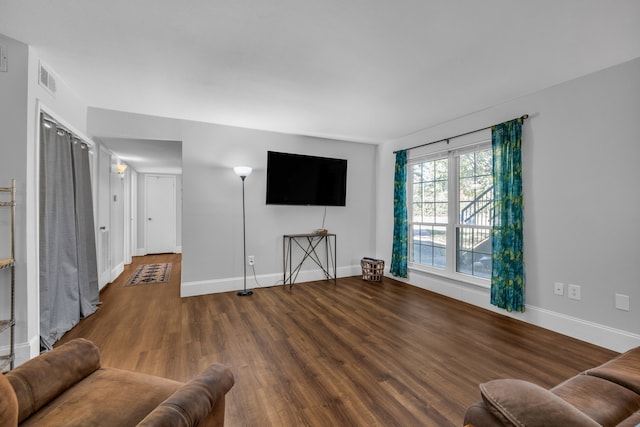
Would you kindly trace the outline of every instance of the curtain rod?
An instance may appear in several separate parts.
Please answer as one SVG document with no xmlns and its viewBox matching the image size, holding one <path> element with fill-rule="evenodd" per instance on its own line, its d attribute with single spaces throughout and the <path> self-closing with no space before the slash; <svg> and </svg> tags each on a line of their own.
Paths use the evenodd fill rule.
<svg viewBox="0 0 640 427">
<path fill-rule="evenodd" d="M 54 125 L 58 128 L 63 130 L 72 135 L 75 137 L 75 134 L 65 126 L 61 124 L 55 119 L 45 112 L 43 110 L 41 113 L 43 119 Z"/>
<path fill-rule="evenodd" d="M 87 141 L 84 137 L 80 136 L 73 131 L 69 129 L 64 125 L 44 111 L 41 111 L 41 115 L 42 119 L 54 125 L 57 129 L 61 129 L 71 135 L 72 139 L 78 141 L 87 147 L 92 150 L 94 146 L 94 144 Z"/>
<path fill-rule="evenodd" d="M 450 137 L 426 143 L 411 147 L 401 150 L 397 150 L 393 152 L 394 154 L 400 151 L 406 151 L 438 143 L 446 141 L 448 144 L 450 139 L 453 139 L 464 136 L 491 128 L 494 125 L 467 132 Z M 525 120 L 529 118 L 529 114 L 525 114 L 518 118 Z"/>
</svg>

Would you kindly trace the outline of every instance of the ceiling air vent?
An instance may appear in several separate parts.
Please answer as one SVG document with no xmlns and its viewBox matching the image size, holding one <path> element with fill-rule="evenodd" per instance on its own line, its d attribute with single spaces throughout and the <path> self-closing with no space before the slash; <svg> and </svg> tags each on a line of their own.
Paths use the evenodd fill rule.
<svg viewBox="0 0 640 427">
<path fill-rule="evenodd" d="M 47 68 L 40 62 L 39 75 L 39 84 L 43 87 L 53 95 L 55 95 L 56 91 L 56 82 L 55 78 Z"/>
</svg>

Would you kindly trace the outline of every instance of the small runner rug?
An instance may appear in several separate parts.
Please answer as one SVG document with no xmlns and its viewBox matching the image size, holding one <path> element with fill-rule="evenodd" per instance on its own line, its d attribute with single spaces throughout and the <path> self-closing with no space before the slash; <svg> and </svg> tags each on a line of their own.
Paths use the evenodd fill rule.
<svg viewBox="0 0 640 427">
<path fill-rule="evenodd" d="M 143 264 L 138 267 L 129 279 L 125 286 L 133 285 L 157 283 L 164 283 L 168 282 L 170 275 L 172 263 L 157 263 L 155 264 Z"/>
</svg>

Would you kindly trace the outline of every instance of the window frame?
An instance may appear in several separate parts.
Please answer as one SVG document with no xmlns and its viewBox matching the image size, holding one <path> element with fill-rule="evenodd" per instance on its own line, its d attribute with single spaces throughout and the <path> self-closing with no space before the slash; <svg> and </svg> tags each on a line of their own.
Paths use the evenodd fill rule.
<svg viewBox="0 0 640 427">
<path fill-rule="evenodd" d="M 408 258 L 408 266 L 410 270 L 450 279 L 490 289 L 490 278 L 485 278 L 457 271 L 457 233 L 460 227 L 469 225 L 460 223 L 459 201 L 460 197 L 459 179 L 460 155 L 491 148 L 491 137 L 490 130 L 478 132 L 456 141 L 447 141 L 447 146 L 443 147 L 439 144 L 419 148 L 410 151 L 407 163 L 407 184 L 408 240 L 409 253 Z M 414 224 L 413 207 L 413 166 L 428 161 L 436 160 L 442 158 L 448 159 L 448 212 L 446 228 L 446 263 L 444 269 L 412 261 L 413 257 L 413 246 L 414 242 L 412 229 Z"/>
</svg>

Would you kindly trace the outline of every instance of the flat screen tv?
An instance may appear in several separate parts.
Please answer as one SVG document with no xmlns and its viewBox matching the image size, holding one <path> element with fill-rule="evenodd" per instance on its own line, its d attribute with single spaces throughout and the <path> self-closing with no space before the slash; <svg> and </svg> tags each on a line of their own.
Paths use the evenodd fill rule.
<svg viewBox="0 0 640 427">
<path fill-rule="evenodd" d="M 276 205 L 307 205 L 330 206 L 346 206 L 347 160 L 277 152 L 269 151 L 267 162 L 266 195 L 266 203 Z"/>
</svg>

